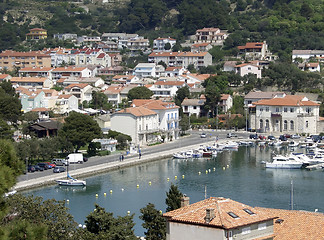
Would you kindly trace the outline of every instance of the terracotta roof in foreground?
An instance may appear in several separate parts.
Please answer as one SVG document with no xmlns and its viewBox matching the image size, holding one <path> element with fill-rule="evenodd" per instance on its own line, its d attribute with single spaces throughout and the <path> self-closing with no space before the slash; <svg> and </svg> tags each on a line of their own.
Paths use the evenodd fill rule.
<svg viewBox="0 0 324 240">
<path fill-rule="evenodd" d="M 13 83 L 14 82 L 44 82 L 49 78 L 35 77 L 13 77 L 9 80 Z"/>
<path fill-rule="evenodd" d="M 176 109 L 180 107 L 176 106 L 174 102 L 165 102 L 160 100 L 146 99 L 134 99 L 132 102 L 132 104 L 138 107 L 138 106 L 142 106 L 149 109 L 154 110 L 172 109 Z"/>
<path fill-rule="evenodd" d="M 324 214 L 322 213 L 309 212 L 305 211 L 291 210 L 264 208 L 256 207 L 255 209 L 263 211 L 269 214 L 278 216 L 278 219 L 274 221 L 274 233 L 275 235 L 274 240 L 292 240 L 290 239 L 299 240 L 303 240 L 310 239 L 314 240 L 320 239 L 324 239 Z M 280 221 L 280 219 L 284 221 Z"/>
<path fill-rule="evenodd" d="M 167 218 L 168 221 L 173 222 L 180 222 L 195 225 L 203 225 L 216 228 L 227 229 L 231 229 L 255 223 L 267 221 L 276 218 L 276 214 L 270 213 L 269 212 L 254 208 L 236 201 L 227 198 L 219 197 L 212 197 L 179 209 L 165 213 L 163 216 Z M 205 220 L 206 213 L 206 209 L 214 209 L 215 213 L 215 217 L 207 224 Z M 238 218 L 235 218 L 229 215 L 230 212 L 235 214 Z M 253 214 L 250 214 L 244 210 L 249 209 Z"/>
</svg>

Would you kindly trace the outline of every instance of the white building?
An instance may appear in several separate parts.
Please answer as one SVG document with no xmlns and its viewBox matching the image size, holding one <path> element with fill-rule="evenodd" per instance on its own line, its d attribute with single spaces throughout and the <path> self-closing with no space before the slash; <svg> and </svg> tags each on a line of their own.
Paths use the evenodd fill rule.
<svg viewBox="0 0 324 240">
<path fill-rule="evenodd" d="M 78 98 L 75 96 L 71 94 L 61 94 L 63 95 L 59 95 L 56 99 L 55 104 L 52 109 L 55 114 L 66 114 L 74 110 L 78 109 Z"/>
<path fill-rule="evenodd" d="M 134 69 L 133 75 L 137 76 L 138 78 L 153 77 L 159 77 L 164 70 L 164 67 L 160 65 L 156 65 L 155 63 L 139 63 Z"/>
<path fill-rule="evenodd" d="M 226 39 L 228 36 L 228 35 L 227 31 L 223 30 L 221 30 L 218 28 L 205 28 L 201 29 L 198 29 L 196 32 L 195 39 L 195 43 L 209 43 L 212 45 L 223 45 L 223 43 Z"/>
<path fill-rule="evenodd" d="M 267 45 L 266 41 L 262 42 L 249 42 L 245 44 L 247 45 L 242 46 L 238 46 L 239 54 L 241 56 L 248 60 L 272 60 L 273 57 L 271 53 L 268 49 L 268 45 Z"/>
<path fill-rule="evenodd" d="M 92 95 L 93 87 L 90 85 L 85 83 L 82 83 L 78 84 L 71 84 L 63 89 L 68 93 L 66 94 L 71 94 L 78 98 L 79 102 L 80 103 L 84 103 L 82 102 L 87 101 L 88 102 L 92 100 Z"/>
<path fill-rule="evenodd" d="M 164 51 L 171 51 L 172 47 L 176 44 L 176 39 L 170 38 L 158 38 L 153 41 L 153 50 L 157 52 Z M 166 43 L 167 44 L 169 43 L 170 45 L 170 49 L 166 50 L 165 47 Z"/>
<path fill-rule="evenodd" d="M 112 114 L 111 119 L 111 130 L 117 131 L 130 136 L 132 139 L 132 143 L 136 146 L 141 146 L 145 145 L 149 143 L 153 143 L 157 141 L 157 135 L 155 134 L 159 132 L 159 125 L 158 114 L 154 111 L 141 106 L 139 107 L 131 107 Z"/>
<path fill-rule="evenodd" d="M 271 99 L 277 97 L 284 97 L 285 95 L 285 93 L 283 92 L 270 92 L 254 91 L 250 91 L 244 98 L 244 105 L 245 107 L 249 107 L 253 105 L 251 104 L 260 100 L 267 99 Z"/>
<path fill-rule="evenodd" d="M 182 81 L 157 81 L 157 82 L 152 85 L 153 86 L 148 87 L 153 93 L 153 97 L 160 97 L 167 98 L 174 97 L 179 88 L 180 88 L 186 85 L 186 83 Z"/>
<path fill-rule="evenodd" d="M 185 98 L 182 103 L 181 105 L 182 107 L 183 113 L 189 116 L 194 115 L 198 116 L 196 117 L 201 117 L 203 114 L 203 107 L 205 103 L 205 98 L 195 99 L 191 99 Z"/>
<path fill-rule="evenodd" d="M 67 67 L 62 67 L 56 68 L 51 71 L 52 79 L 55 82 L 60 79 L 62 78 L 73 77 L 93 77 L 93 74 L 91 70 L 85 67 L 78 67 L 71 66 Z"/>
<path fill-rule="evenodd" d="M 255 110 L 250 111 L 250 120 L 251 128 L 263 132 L 287 133 L 312 134 L 317 134 L 317 124 L 319 120 L 319 108 L 320 104 L 309 100 L 305 96 L 297 95 L 285 95 L 282 97 L 276 97 L 269 99 L 261 100 L 253 103 Z"/>
<path fill-rule="evenodd" d="M 179 113 L 179 107 L 174 104 L 176 103 L 172 102 L 164 102 L 160 100 L 156 100 L 150 99 L 151 100 L 138 99 L 134 99 L 132 103 L 133 105 L 138 107 L 141 106 L 146 108 L 152 110 L 158 114 L 159 128 L 160 134 L 165 136 L 165 141 L 169 141 L 171 140 L 178 139 L 179 135 L 179 120 L 180 122 Z"/>
<path fill-rule="evenodd" d="M 307 62 L 308 60 L 312 58 L 316 59 L 320 61 L 323 61 L 324 59 L 324 50 L 293 50 L 292 53 L 292 61 L 295 62 L 296 60 L 296 58 L 301 58 L 302 60 Z"/>
<path fill-rule="evenodd" d="M 257 78 L 261 78 L 261 68 L 259 66 L 248 63 L 244 63 L 235 66 L 235 73 L 239 74 L 242 77 L 246 75 L 251 74 L 256 75 Z"/>
</svg>

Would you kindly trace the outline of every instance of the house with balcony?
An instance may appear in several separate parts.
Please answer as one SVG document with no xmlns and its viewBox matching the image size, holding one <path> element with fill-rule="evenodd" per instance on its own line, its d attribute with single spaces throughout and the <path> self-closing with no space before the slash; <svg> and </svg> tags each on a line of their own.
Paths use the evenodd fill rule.
<svg viewBox="0 0 324 240">
<path fill-rule="evenodd" d="M 0 53 L 0 70 L 2 70 L 6 69 L 10 71 L 16 69 L 14 68 L 36 67 L 51 67 L 51 56 L 40 51 L 39 51 L 18 52 L 10 50 L 6 50 Z"/>
<path fill-rule="evenodd" d="M 112 78 L 112 82 L 114 83 L 121 84 L 130 84 L 135 82 L 139 80 L 140 79 L 136 76 L 132 75 L 116 75 Z"/>
<path fill-rule="evenodd" d="M 47 78 L 51 79 L 51 71 L 55 68 L 51 67 L 24 67 L 26 68 L 22 68 L 18 70 L 19 77 L 36 77 Z"/>
<path fill-rule="evenodd" d="M 73 52 L 71 57 L 72 61 L 75 65 L 76 66 L 95 65 L 100 65 L 104 67 L 110 67 L 111 65 L 111 57 L 106 53 L 103 50 L 96 48 L 97 49 L 85 47 Z"/>
<path fill-rule="evenodd" d="M 188 197 L 184 196 L 181 203 L 181 208 L 163 214 L 167 224 L 166 231 L 166 240 L 173 240 L 183 239 L 190 240 L 208 240 L 212 239 L 217 240 L 250 239 L 274 239 L 274 221 L 277 217 L 276 214 L 241 203 L 228 198 L 218 197 L 211 197 L 201 201 L 189 205 L 189 201 Z"/>
<path fill-rule="evenodd" d="M 108 103 L 110 103 L 114 106 L 118 107 L 118 104 L 122 103 L 122 99 L 120 93 L 123 88 L 124 88 L 123 85 L 119 84 L 112 84 L 106 89 L 105 89 L 104 93 L 107 97 L 108 99 Z"/>
<path fill-rule="evenodd" d="M 206 100 L 204 96 L 203 98 L 195 99 L 191 99 L 185 98 L 181 104 L 182 108 L 184 114 L 189 116 L 194 115 L 198 117 L 202 117 L 207 115 L 206 114 L 203 107 L 205 103 Z"/>
<path fill-rule="evenodd" d="M 245 94 L 244 101 L 244 107 L 248 107 L 252 106 L 252 103 L 261 100 L 271 99 L 277 97 L 284 97 L 285 95 L 285 93 L 283 92 L 272 92 L 254 91 L 250 91 L 246 96 Z"/>
<path fill-rule="evenodd" d="M 48 48 L 43 50 L 43 53 L 50 55 L 51 61 L 51 66 L 53 67 L 57 67 L 68 64 L 74 64 L 75 61 L 72 62 L 71 55 L 72 52 L 76 50 L 65 48 L 58 47 L 56 48 Z"/>
<path fill-rule="evenodd" d="M 244 63 L 242 64 L 236 65 L 234 69 L 235 69 L 235 73 L 239 74 L 242 77 L 246 75 L 251 74 L 255 75 L 257 78 L 261 78 L 261 68 L 259 66 L 252 64 L 248 63 Z"/>
<path fill-rule="evenodd" d="M 153 93 L 153 97 L 171 98 L 175 96 L 178 89 L 184 86 L 186 86 L 186 83 L 182 81 L 158 81 L 148 87 Z"/>
<path fill-rule="evenodd" d="M 211 45 L 215 45 L 219 46 L 223 45 L 224 42 L 228 36 L 228 34 L 226 30 L 221 30 L 218 28 L 202 28 L 204 29 L 200 29 L 196 30 L 195 38 L 195 42 L 196 44 L 203 43 L 210 43 Z"/>
<path fill-rule="evenodd" d="M 131 52 L 144 51 L 148 49 L 149 47 L 149 40 L 141 37 L 142 38 L 130 39 L 127 42 L 127 47 Z"/>
<path fill-rule="evenodd" d="M 132 140 L 131 144 L 137 146 L 141 146 L 146 145 L 150 143 L 155 143 L 158 139 L 157 134 L 159 131 L 159 123 L 158 114 L 154 111 L 144 107 L 140 106 L 141 107 L 133 107 L 127 108 L 117 112 L 113 113 L 111 117 L 111 130 L 117 131 L 127 135 L 131 136 Z"/>
<path fill-rule="evenodd" d="M 174 39 L 169 37 L 167 38 L 158 38 L 153 40 L 153 51 L 158 52 L 171 51 L 172 47 L 176 44 L 176 39 Z M 170 48 L 169 49 L 165 49 L 166 44 L 170 44 Z"/>
<path fill-rule="evenodd" d="M 53 81 L 55 82 L 62 78 L 75 77 L 92 77 L 93 75 L 92 71 L 86 67 L 78 67 L 70 66 L 68 67 L 62 67 L 56 68 L 51 71 Z"/>
<path fill-rule="evenodd" d="M 26 40 L 37 40 L 46 39 L 47 37 L 47 30 L 46 30 L 42 28 L 34 28 L 29 30 L 30 32 L 26 34 Z"/>
<path fill-rule="evenodd" d="M 80 83 L 78 84 L 71 84 L 64 88 L 65 94 L 71 94 L 75 96 L 78 99 L 79 103 L 84 103 L 82 102 L 86 101 L 88 102 L 92 100 L 92 94 L 93 88 L 91 85 L 84 83 Z"/>
<path fill-rule="evenodd" d="M 177 77 L 183 75 L 186 70 L 185 68 L 181 67 L 167 67 L 165 70 L 164 75 L 167 77 Z"/>
<path fill-rule="evenodd" d="M 316 134 L 319 120 L 319 108 L 320 104 L 310 100 L 306 97 L 301 95 L 283 95 L 285 96 L 262 100 L 253 103 L 249 113 L 250 125 L 252 129 L 255 129 L 260 132 L 280 133 L 301 134 Z"/>
<path fill-rule="evenodd" d="M 26 113 L 36 108 L 41 108 L 45 107 L 44 104 L 45 93 L 43 91 L 39 90 L 30 91 L 26 90 L 22 90 L 19 94 L 19 98 L 21 102 L 22 107 L 22 111 Z"/>
<path fill-rule="evenodd" d="M 319 72 L 321 71 L 320 64 L 319 62 L 312 62 L 308 63 L 306 62 L 304 63 L 298 64 L 298 68 L 303 71 L 315 72 Z"/>
<path fill-rule="evenodd" d="M 53 87 L 53 81 L 51 80 L 47 77 L 12 77 L 10 80 L 12 84 L 18 86 L 28 88 L 37 88 L 41 89 L 44 88 L 48 89 Z"/>
<path fill-rule="evenodd" d="M 78 98 L 75 96 L 71 94 L 60 94 L 56 99 L 55 104 L 52 108 L 52 109 L 55 114 L 59 114 L 63 115 L 67 114 L 72 111 L 78 109 Z"/>
<path fill-rule="evenodd" d="M 178 139 L 179 135 L 179 129 L 180 131 L 179 124 L 180 119 L 179 116 L 179 107 L 174 104 L 176 103 L 172 102 L 167 102 L 159 100 L 147 99 L 135 99 L 132 101 L 132 105 L 137 107 L 141 106 L 146 108 L 152 110 L 158 114 L 159 124 L 160 135 L 164 135 L 165 136 L 164 140 L 167 141 Z"/>
<path fill-rule="evenodd" d="M 209 43 L 208 42 L 204 43 L 197 43 L 192 45 L 191 48 L 191 52 L 207 52 L 211 49 L 212 49 L 213 46 Z"/>
<path fill-rule="evenodd" d="M 161 76 L 165 69 L 164 68 L 162 65 L 157 65 L 154 63 L 139 63 L 134 69 L 133 75 L 137 76 L 138 78 L 142 78 L 153 77 L 153 78 Z"/>
<path fill-rule="evenodd" d="M 122 66 L 110 66 L 112 67 L 99 68 L 98 71 L 97 75 L 101 76 L 105 76 L 109 79 L 116 75 L 126 75 L 127 71 L 128 72 L 126 68 Z"/>
<path fill-rule="evenodd" d="M 239 53 L 239 57 L 241 57 L 245 59 L 246 60 L 269 60 L 269 61 L 274 59 L 274 57 L 270 51 L 268 50 L 268 46 L 266 42 L 266 41 L 262 42 L 249 42 L 247 43 L 243 46 L 238 46 Z"/>
</svg>

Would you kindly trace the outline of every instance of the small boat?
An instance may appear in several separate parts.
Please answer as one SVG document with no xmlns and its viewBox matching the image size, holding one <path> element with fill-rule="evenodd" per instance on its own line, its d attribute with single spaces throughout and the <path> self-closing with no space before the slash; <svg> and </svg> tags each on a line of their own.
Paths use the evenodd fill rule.
<svg viewBox="0 0 324 240">
<path fill-rule="evenodd" d="M 294 157 L 288 157 L 280 155 L 273 157 L 273 161 L 271 162 L 266 162 L 266 168 L 286 169 L 299 169 L 303 166 L 303 162 L 297 161 L 296 160 Z"/>
<path fill-rule="evenodd" d="M 68 174 L 67 175 L 67 179 L 61 180 L 56 180 L 57 183 L 62 186 L 86 186 L 86 181 L 82 180 L 78 180 L 73 178 Z"/>
<path fill-rule="evenodd" d="M 241 141 L 238 143 L 242 146 L 252 146 L 253 144 L 253 142 L 251 141 Z"/>
<path fill-rule="evenodd" d="M 86 181 L 82 180 L 78 180 L 70 176 L 68 168 L 68 164 L 67 167 L 67 178 L 62 180 L 57 180 L 55 181 L 59 184 L 57 185 L 64 186 L 86 186 Z"/>
<path fill-rule="evenodd" d="M 173 158 L 180 159 L 187 159 L 191 157 L 185 152 L 179 152 L 174 154 L 173 153 Z"/>
<path fill-rule="evenodd" d="M 225 149 L 230 150 L 237 150 L 239 146 L 239 144 L 235 142 L 230 141 L 225 144 Z"/>
<path fill-rule="evenodd" d="M 294 148 L 299 146 L 299 143 L 298 143 L 294 141 L 290 141 L 288 145 L 289 147 Z"/>
</svg>

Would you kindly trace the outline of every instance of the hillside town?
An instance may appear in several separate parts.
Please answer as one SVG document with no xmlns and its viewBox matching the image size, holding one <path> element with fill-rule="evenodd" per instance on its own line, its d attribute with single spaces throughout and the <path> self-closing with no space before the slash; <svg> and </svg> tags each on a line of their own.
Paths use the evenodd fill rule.
<svg viewBox="0 0 324 240">
<path fill-rule="evenodd" d="M 39 171 L 31 168 L 29 163 L 51 155 L 55 161 L 62 163 L 62 171 L 68 170 L 69 162 L 63 163 L 72 154 L 83 153 L 80 161 L 86 165 L 89 157 L 107 157 L 112 154 L 115 158 L 108 163 L 133 161 L 132 165 L 140 164 L 140 160 L 150 162 L 150 157 L 144 155 L 143 150 L 156 145 L 179 144 L 172 147 L 176 149 L 188 135 L 188 131 L 197 131 L 199 138 L 205 138 L 217 146 L 222 143 L 217 131 L 226 131 L 236 137 L 237 131 L 258 141 L 260 136 L 289 136 L 308 137 L 324 135 L 323 97 L 319 91 L 302 91 L 308 87 L 321 88 L 322 71 L 324 50 L 316 49 L 301 50 L 296 48 L 291 51 L 291 63 L 296 74 L 291 77 L 283 70 L 274 71 L 281 67 L 280 56 L 271 52 L 272 46 L 265 40 L 247 42 L 241 45 L 235 45 L 233 50 L 222 56 L 217 56 L 233 31 L 216 26 L 198 29 L 184 40 L 165 35 L 152 40 L 136 33 L 116 32 L 106 32 L 100 35 L 79 35 L 73 32 L 59 33 L 49 36 L 47 30 L 39 27 L 31 28 L 25 36 L 26 42 L 36 44 L 49 38 L 59 41 L 68 41 L 74 47 L 48 46 L 38 50 L 18 51 L 9 48 L 0 52 L 0 77 L 1 95 L 9 94 L 11 98 L 1 106 L 3 114 L 0 125 L 1 137 L 15 143 L 18 157 L 23 161 L 27 182 L 29 173 Z M 193 240 L 198 239 L 322 239 L 324 232 L 320 226 L 324 224 L 324 215 L 317 210 L 313 212 L 262 207 L 252 207 L 236 199 L 215 196 L 190 204 L 188 195 L 180 194 L 176 199 L 181 205 L 164 213 L 156 211 L 156 218 L 163 222 L 163 237 L 157 238 L 154 234 L 141 239 Z M 40 141 L 41 148 L 51 144 L 48 139 L 59 137 L 61 143 L 54 153 L 29 153 L 23 145 L 17 146 L 25 141 Z M 5 106 L 11 108 L 16 97 L 19 101 L 13 114 Z M 91 217 L 87 218 L 86 227 L 78 226 L 79 229 L 90 229 Z M 86 136 L 79 132 L 77 126 L 82 126 Z M 93 213 L 103 211 L 97 204 Z M 67 174 L 71 179 L 68 183 L 78 181 Z M 224 164 L 223 171 L 231 166 Z M 111 168 L 121 170 L 120 165 Z M 123 238 L 101 238 L 106 239 L 129 239 Z M 143 221 L 145 215 L 141 209 Z"/>
</svg>

